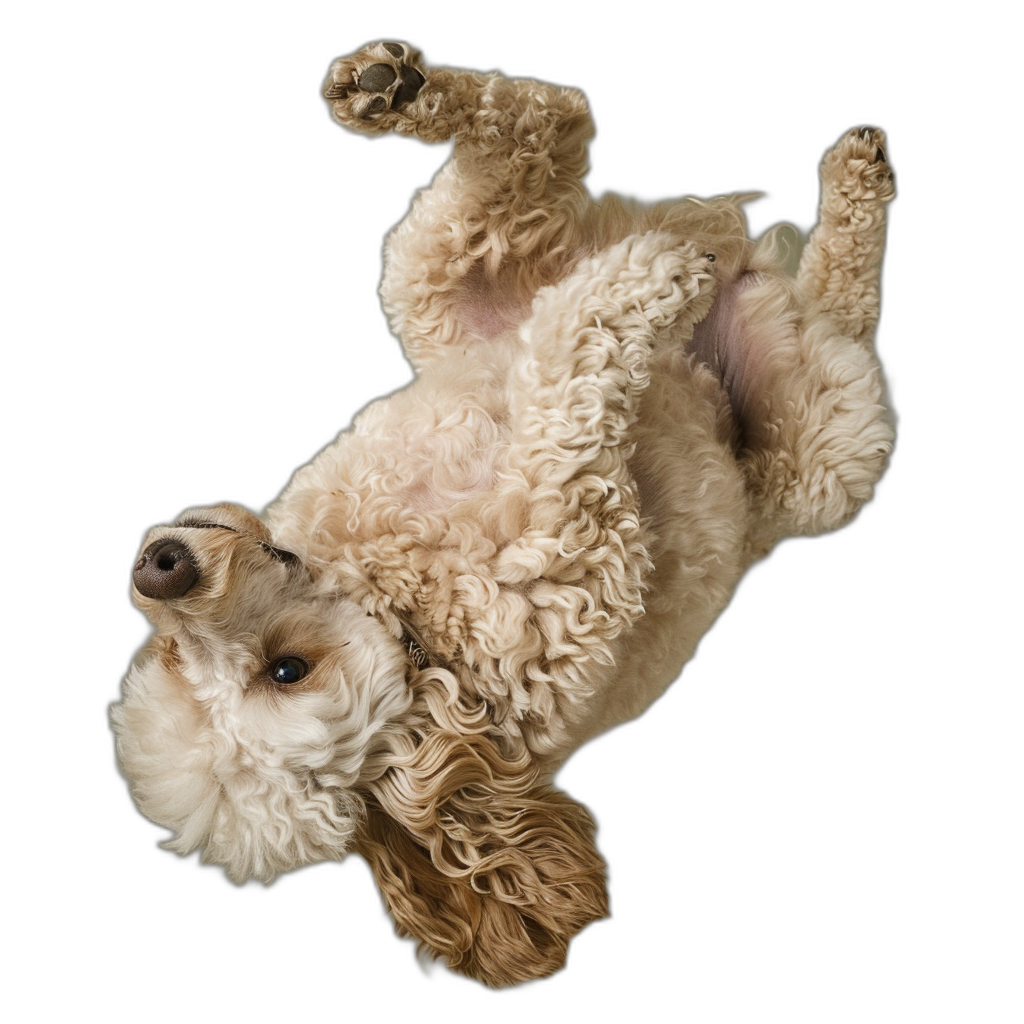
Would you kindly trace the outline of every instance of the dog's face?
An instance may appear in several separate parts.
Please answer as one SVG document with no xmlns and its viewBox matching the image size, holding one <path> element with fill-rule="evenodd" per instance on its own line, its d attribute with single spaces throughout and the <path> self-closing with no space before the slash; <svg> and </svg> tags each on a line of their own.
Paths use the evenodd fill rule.
<svg viewBox="0 0 1024 1024">
<path fill-rule="evenodd" d="M 142 813 L 177 833 L 167 845 L 182 854 L 201 847 L 205 859 L 222 865 L 236 882 L 251 877 L 268 881 L 280 872 L 317 860 L 341 858 L 350 849 L 363 808 L 360 784 L 380 772 L 386 726 L 402 719 L 410 704 L 403 645 L 353 603 L 327 591 L 315 572 L 292 553 L 275 548 L 263 522 L 240 508 L 221 506 L 185 512 L 174 524 L 151 530 L 133 574 L 133 599 L 155 624 L 157 632 L 135 661 L 124 683 L 124 700 L 111 710 L 121 763 Z"/>
</svg>

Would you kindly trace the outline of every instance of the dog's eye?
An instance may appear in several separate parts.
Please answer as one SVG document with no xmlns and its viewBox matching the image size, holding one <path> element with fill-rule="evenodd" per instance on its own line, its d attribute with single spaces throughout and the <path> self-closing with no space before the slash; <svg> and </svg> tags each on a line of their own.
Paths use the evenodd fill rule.
<svg viewBox="0 0 1024 1024">
<path fill-rule="evenodd" d="M 301 658 L 290 656 L 278 660 L 272 665 L 269 674 L 273 682 L 285 685 L 292 684 L 299 681 L 307 675 L 310 669 L 309 664 Z"/>
<path fill-rule="evenodd" d="M 185 519 L 176 521 L 174 525 L 180 528 L 195 529 L 219 529 L 237 533 L 238 531 L 233 527 L 219 523 L 194 519 Z"/>
<path fill-rule="evenodd" d="M 273 546 L 260 540 L 259 547 L 277 560 L 286 563 L 292 562 L 297 560 L 297 556 L 293 553 Z"/>
</svg>

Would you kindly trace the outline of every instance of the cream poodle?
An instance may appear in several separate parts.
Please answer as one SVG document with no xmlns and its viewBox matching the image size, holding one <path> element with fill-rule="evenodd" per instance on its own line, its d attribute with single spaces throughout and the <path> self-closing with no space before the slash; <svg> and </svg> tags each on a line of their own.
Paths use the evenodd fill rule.
<svg viewBox="0 0 1024 1024">
<path fill-rule="evenodd" d="M 587 810 L 551 786 L 554 771 L 580 743 L 646 709 L 678 674 L 748 566 L 784 537 L 838 528 L 871 495 L 894 438 L 873 346 L 887 201 L 894 194 L 881 131 L 865 127 L 845 134 L 823 160 L 820 216 L 791 277 L 776 232 L 748 241 L 739 197 L 675 200 L 648 206 L 612 196 L 594 202 L 582 186 L 593 123 L 577 90 L 423 65 L 418 51 L 386 41 L 334 62 L 324 89 L 336 119 L 351 130 L 455 141 L 451 158 L 389 237 L 382 290 L 384 307 L 417 373 L 413 385 L 368 407 L 341 436 L 298 473 L 262 519 L 232 505 L 193 510 L 149 533 L 134 571 L 134 599 L 157 629 L 131 669 L 112 714 L 120 760 L 142 813 L 175 832 L 169 848 L 223 865 L 232 879 L 271 879 L 280 872 L 356 851 L 369 860 L 397 926 L 455 969 L 497 986 L 545 975 L 562 966 L 571 935 L 607 912 L 603 865 Z"/>
</svg>

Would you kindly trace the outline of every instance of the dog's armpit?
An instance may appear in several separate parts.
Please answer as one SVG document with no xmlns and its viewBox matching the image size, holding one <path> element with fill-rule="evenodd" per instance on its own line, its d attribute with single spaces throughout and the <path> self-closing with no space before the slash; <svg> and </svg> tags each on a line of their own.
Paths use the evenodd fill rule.
<svg viewBox="0 0 1024 1024">
<path fill-rule="evenodd" d="M 706 318 L 695 327 L 689 350 L 697 360 L 707 365 L 722 383 L 741 428 L 754 408 L 758 394 L 768 386 L 770 373 L 769 364 L 774 350 L 795 347 L 797 329 L 795 320 L 782 311 L 766 317 L 761 307 L 787 300 L 786 290 L 757 271 L 747 271 L 720 286 L 714 303 Z"/>
<path fill-rule="evenodd" d="M 733 280 L 721 283 L 718 289 L 714 303 L 704 320 L 695 326 L 689 349 L 698 360 L 708 366 L 733 395 L 734 388 L 742 387 L 743 371 L 745 360 L 742 331 L 742 321 L 737 312 L 738 297 L 757 283 L 759 277 L 756 273 L 748 271 Z"/>
</svg>

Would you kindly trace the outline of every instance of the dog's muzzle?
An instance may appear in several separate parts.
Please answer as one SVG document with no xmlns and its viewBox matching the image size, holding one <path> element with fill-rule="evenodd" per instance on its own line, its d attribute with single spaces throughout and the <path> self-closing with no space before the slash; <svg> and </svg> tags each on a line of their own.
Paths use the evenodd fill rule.
<svg viewBox="0 0 1024 1024">
<path fill-rule="evenodd" d="M 169 599 L 182 597 L 199 581 L 199 571 L 195 557 L 188 547 L 179 541 L 165 538 L 154 542 L 142 553 L 133 570 L 133 585 L 143 596 L 154 599 Z"/>
</svg>

